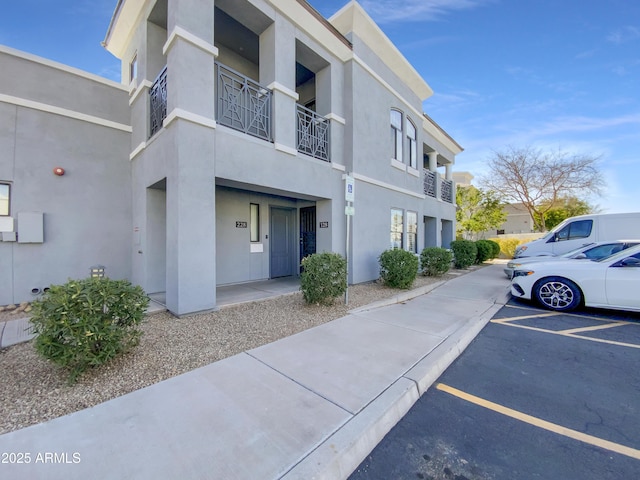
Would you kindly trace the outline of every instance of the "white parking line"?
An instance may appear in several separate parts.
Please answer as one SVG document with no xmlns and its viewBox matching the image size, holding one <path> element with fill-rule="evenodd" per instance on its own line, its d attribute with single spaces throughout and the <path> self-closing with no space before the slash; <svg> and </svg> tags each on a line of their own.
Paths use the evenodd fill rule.
<svg viewBox="0 0 640 480">
<path fill-rule="evenodd" d="M 563 436 L 570 438 L 636 459 L 640 459 L 640 450 L 606 440 L 555 424 L 501 405 L 467 393 L 444 384 L 440 383 L 436 385 L 437 389 L 474 404 L 483 407 L 512 418 Z"/>
</svg>

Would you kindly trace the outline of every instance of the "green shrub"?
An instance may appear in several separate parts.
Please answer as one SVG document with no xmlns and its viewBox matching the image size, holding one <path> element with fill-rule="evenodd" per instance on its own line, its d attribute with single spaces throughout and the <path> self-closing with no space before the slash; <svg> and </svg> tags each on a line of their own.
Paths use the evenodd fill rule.
<svg viewBox="0 0 640 480">
<path fill-rule="evenodd" d="M 477 256 L 477 249 L 475 242 L 467 240 L 456 240 L 451 242 L 451 248 L 453 252 L 455 268 L 465 269 L 474 264 Z"/>
<path fill-rule="evenodd" d="M 451 267 L 451 263 L 453 258 L 451 251 L 440 247 L 427 247 L 421 252 L 420 261 L 421 269 L 424 275 L 431 276 L 439 276 L 448 272 Z"/>
<path fill-rule="evenodd" d="M 306 303 L 332 304 L 335 298 L 345 293 L 347 286 L 347 264 L 345 258 L 338 254 L 325 252 L 319 254 L 317 253 L 303 258 L 302 263 L 303 270 L 301 274 L 301 289 Z"/>
<path fill-rule="evenodd" d="M 38 354 L 69 370 L 69 383 L 74 383 L 79 375 L 90 367 L 100 365 L 137 345 L 142 332 L 137 328 L 142 320 L 149 301 L 141 287 L 132 285 L 127 280 L 111 280 L 107 278 L 89 278 L 81 280 L 69 280 L 65 285 L 52 285 L 42 298 L 34 302 L 30 321 L 36 334 L 35 347 Z"/>
<path fill-rule="evenodd" d="M 383 252 L 379 257 L 380 271 L 380 276 L 385 284 L 393 288 L 398 288 L 407 289 L 411 287 L 417 275 L 419 261 L 417 256 L 413 253 L 399 249 L 391 249 Z"/>
<path fill-rule="evenodd" d="M 492 258 L 493 248 L 491 244 L 488 240 L 477 240 L 475 243 L 477 250 L 476 260 L 475 263 L 480 264 Z"/>
<path fill-rule="evenodd" d="M 493 240 L 488 239 L 490 240 L 485 240 L 490 244 L 492 248 L 491 259 L 497 258 L 500 254 L 501 249 L 499 243 Z"/>
</svg>

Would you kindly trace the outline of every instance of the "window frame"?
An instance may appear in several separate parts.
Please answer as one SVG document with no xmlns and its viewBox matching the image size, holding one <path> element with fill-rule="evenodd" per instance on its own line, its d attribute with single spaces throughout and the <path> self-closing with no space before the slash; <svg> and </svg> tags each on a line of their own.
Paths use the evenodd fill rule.
<svg viewBox="0 0 640 480">
<path fill-rule="evenodd" d="M 137 67 L 137 60 L 138 62 L 137 56 L 137 52 L 135 52 L 130 62 L 129 63 L 129 83 L 130 83 L 137 79 L 138 70 Z"/>
<path fill-rule="evenodd" d="M 390 109 L 390 116 L 391 139 L 392 149 L 392 159 L 403 163 L 403 141 L 404 137 L 403 128 L 403 118 L 404 116 L 402 112 L 396 109 Z M 394 116 L 398 116 L 398 118 L 394 118 Z"/>
<path fill-rule="evenodd" d="M 406 213 L 406 219 L 407 231 L 406 235 L 407 239 L 407 250 L 413 253 L 418 253 L 418 212 L 408 210 Z M 410 215 L 415 217 L 413 222 L 410 221 Z M 411 230 L 413 225 L 413 231 Z"/>
<path fill-rule="evenodd" d="M 0 181 L 0 187 L 6 187 L 7 196 L 6 207 L 6 213 L 2 210 L 0 210 L 0 216 L 6 217 L 11 216 L 11 184 L 8 182 Z"/>
<path fill-rule="evenodd" d="M 390 227 L 390 248 L 393 249 L 399 248 L 400 249 L 404 249 L 404 210 L 397 208 L 391 208 Z M 400 219 L 399 223 L 395 222 L 396 217 Z M 398 242 L 397 237 L 399 234 L 399 247 L 397 244 Z"/>
<path fill-rule="evenodd" d="M 250 243 L 259 243 L 261 238 L 260 231 L 260 205 L 257 203 L 250 203 L 250 210 L 249 214 L 250 220 L 249 219 Z"/>
<path fill-rule="evenodd" d="M 407 117 L 407 129 L 406 135 L 408 143 L 408 149 L 407 153 L 408 157 L 408 165 L 413 168 L 417 170 L 417 128 L 413 121 Z M 410 130 L 413 129 L 413 137 L 410 136 Z"/>
</svg>

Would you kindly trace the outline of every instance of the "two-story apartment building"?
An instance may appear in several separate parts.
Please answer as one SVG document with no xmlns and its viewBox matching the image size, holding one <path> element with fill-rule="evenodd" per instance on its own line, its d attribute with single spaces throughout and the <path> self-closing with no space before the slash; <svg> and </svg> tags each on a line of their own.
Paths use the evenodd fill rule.
<svg viewBox="0 0 640 480">
<path fill-rule="evenodd" d="M 327 21 L 304 0 L 119 0 L 103 45 L 122 62 L 122 85 L 116 84 L 8 49 L 0 49 L 0 58 L 16 71 L 15 80 L 0 79 L 0 188 L 8 197 L 0 251 L 0 282 L 11 287 L 0 291 L 0 304 L 28 300 L 32 290 L 87 274 L 91 264 L 105 265 L 108 276 L 132 279 L 149 293 L 164 292 L 168 309 L 178 315 L 216 308 L 216 286 L 299 275 L 301 257 L 318 251 L 348 252 L 350 284 L 378 278 L 378 255 L 391 246 L 418 252 L 426 246 L 448 246 L 455 234 L 455 207 L 451 167 L 462 148 L 423 112 L 422 103 L 433 91 L 356 1 L 351 2 Z M 354 181 L 353 215 L 345 216 L 345 178 L 348 174 Z M 46 88 L 36 79 L 46 74 L 57 79 Z M 347 221 L 351 222 L 347 247 Z"/>
</svg>

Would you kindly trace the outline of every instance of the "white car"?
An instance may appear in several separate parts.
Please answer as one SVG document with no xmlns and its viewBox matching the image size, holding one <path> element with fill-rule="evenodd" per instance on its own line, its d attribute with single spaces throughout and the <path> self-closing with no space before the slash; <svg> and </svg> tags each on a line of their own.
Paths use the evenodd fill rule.
<svg viewBox="0 0 640 480">
<path fill-rule="evenodd" d="M 553 261 L 565 259 L 598 259 L 606 257 L 635 245 L 640 244 L 640 240 L 618 240 L 614 241 L 609 241 L 595 242 L 584 245 L 561 255 L 525 257 L 517 258 L 509 261 L 504 269 L 505 275 L 511 280 L 515 270 L 525 265 L 529 268 L 531 263 L 536 263 L 546 261 Z"/>
<path fill-rule="evenodd" d="M 630 248 L 599 260 L 579 261 L 568 259 L 535 263 L 529 266 L 525 265 L 515 270 L 511 286 L 511 292 L 514 297 L 528 299 L 535 299 L 547 308 L 558 311 L 569 311 L 581 305 L 592 307 L 640 312 L 640 244 Z"/>
</svg>

